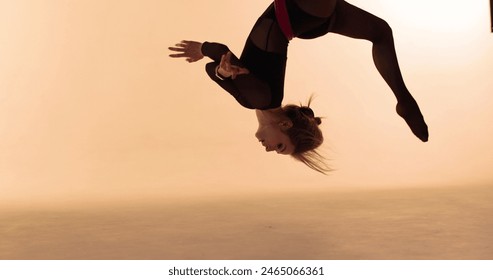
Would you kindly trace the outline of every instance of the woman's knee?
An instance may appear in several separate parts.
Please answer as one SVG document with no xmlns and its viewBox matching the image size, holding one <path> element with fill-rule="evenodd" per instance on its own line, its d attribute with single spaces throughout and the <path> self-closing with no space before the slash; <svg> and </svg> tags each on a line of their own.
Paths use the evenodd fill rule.
<svg viewBox="0 0 493 280">
<path fill-rule="evenodd" d="M 393 37 L 393 32 L 391 27 L 388 22 L 380 18 L 374 22 L 374 29 L 375 33 L 372 40 L 375 43 L 384 40 L 392 39 Z"/>
</svg>

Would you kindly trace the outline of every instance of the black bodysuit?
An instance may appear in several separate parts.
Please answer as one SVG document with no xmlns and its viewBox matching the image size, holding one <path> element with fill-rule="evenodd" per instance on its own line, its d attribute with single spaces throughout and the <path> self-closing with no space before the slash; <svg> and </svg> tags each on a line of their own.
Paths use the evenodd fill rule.
<svg viewBox="0 0 493 280">
<path fill-rule="evenodd" d="M 211 78 L 234 97 L 242 106 L 252 109 L 268 109 L 280 107 L 284 93 L 284 83 L 287 55 L 287 50 L 289 42 L 282 32 L 276 19 L 274 7 L 272 3 L 256 22 L 246 42 L 240 58 L 232 56 L 231 63 L 248 69 L 250 73 L 239 75 L 234 79 L 227 78 L 223 80 L 216 76 L 215 70 L 221 60 L 221 56 L 229 51 L 227 46 L 217 43 L 203 42 L 201 52 L 214 61 L 206 65 L 206 71 Z M 290 21 L 295 37 L 306 39 L 316 38 L 329 32 L 333 24 L 335 17 L 323 18 L 312 16 L 303 11 L 291 0 L 286 1 Z"/>
</svg>

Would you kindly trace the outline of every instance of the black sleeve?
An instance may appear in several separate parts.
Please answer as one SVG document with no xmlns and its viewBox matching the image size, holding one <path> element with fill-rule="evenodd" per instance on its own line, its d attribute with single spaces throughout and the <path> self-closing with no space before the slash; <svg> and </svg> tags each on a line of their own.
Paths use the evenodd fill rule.
<svg viewBox="0 0 493 280">
<path fill-rule="evenodd" d="M 214 61 L 218 63 L 220 62 L 221 58 L 222 55 L 228 53 L 226 52 L 230 51 L 228 47 L 225 44 L 207 42 L 203 42 L 201 49 L 202 54 L 210 58 Z"/>
<path fill-rule="evenodd" d="M 202 53 L 212 59 L 215 62 L 211 62 L 206 65 L 206 71 L 210 78 L 225 90 L 231 94 L 242 106 L 252 109 L 267 109 L 271 103 L 272 95 L 270 87 L 267 83 L 259 79 L 252 73 L 248 74 L 238 75 L 235 79 L 227 78 L 223 80 L 216 76 L 216 67 L 220 64 L 221 56 L 229 51 L 229 48 L 223 44 L 204 42 L 202 46 Z M 243 67 L 240 61 L 236 56 L 232 55 L 231 60 L 231 64 Z"/>
</svg>

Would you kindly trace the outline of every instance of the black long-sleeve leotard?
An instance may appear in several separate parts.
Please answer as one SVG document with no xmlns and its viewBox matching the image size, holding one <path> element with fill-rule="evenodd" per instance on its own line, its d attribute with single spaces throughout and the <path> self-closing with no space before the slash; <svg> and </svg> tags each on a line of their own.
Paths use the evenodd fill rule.
<svg viewBox="0 0 493 280">
<path fill-rule="evenodd" d="M 239 59 L 233 54 L 231 64 L 249 69 L 249 74 L 238 75 L 235 79 L 221 79 L 216 76 L 216 68 L 221 60 L 221 56 L 229 51 L 228 47 L 219 43 L 204 42 L 201 49 L 202 53 L 214 61 L 206 64 L 206 71 L 211 78 L 234 97 L 242 106 L 252 109 L 268 109 L 280 107 L 284 96 L 284 84 L 287 56 L 288 41 L 279 27 L 275 14 L 274 6 L 272 3 L 263 14 L 259 17 L 246 41 L 243 51 Z M 287 0 L 287 4 L 291 26 L 296 37 L 307 39 L 319 37 L 329 32 L 333 22 L 333 17 L 327 18 L 321 18 L 312 16 L 299 9 L 293 1 Z"/>
<path fill-rule="evenodd" d="M 230 93 L 242 106 L 252 109 L 266 109 L 279 107 L 283 99 L 284 77 L 286 62 L 286 56 L 278 54 L 265 52 L 255 46 L 249 37 L 241 56 L 239 59 L 232 55 L 232 64 L 240 66 L 249 69 L 249 74 L 238 75 L 234 80 L 230 78 L 222 80 L 216 76 L 215 70 L 221 59 L 221 55 L 227 53 L 229 50 L 227 46 L 217 43 L 204 42 L 202 46 L 202 53 L 215 61 L 206 65 L 206 71 L 210 77 L 224 89 Z"/>
</svg>

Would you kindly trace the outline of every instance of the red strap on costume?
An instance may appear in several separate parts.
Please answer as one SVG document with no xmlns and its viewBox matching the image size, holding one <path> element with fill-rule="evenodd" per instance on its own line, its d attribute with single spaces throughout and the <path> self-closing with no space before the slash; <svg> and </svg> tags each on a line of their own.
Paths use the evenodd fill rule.
<svg viewBox="0 0 493 280">
<path fill-rule="evenodd" d="M 285 0 L 274 0 L 274 4 L 276 17 L 282 32 L 283 32 L 287 39 L 290 40 L 294 37 L 293 33 L 289 19 L 289 17 Z"/>
</svg>

